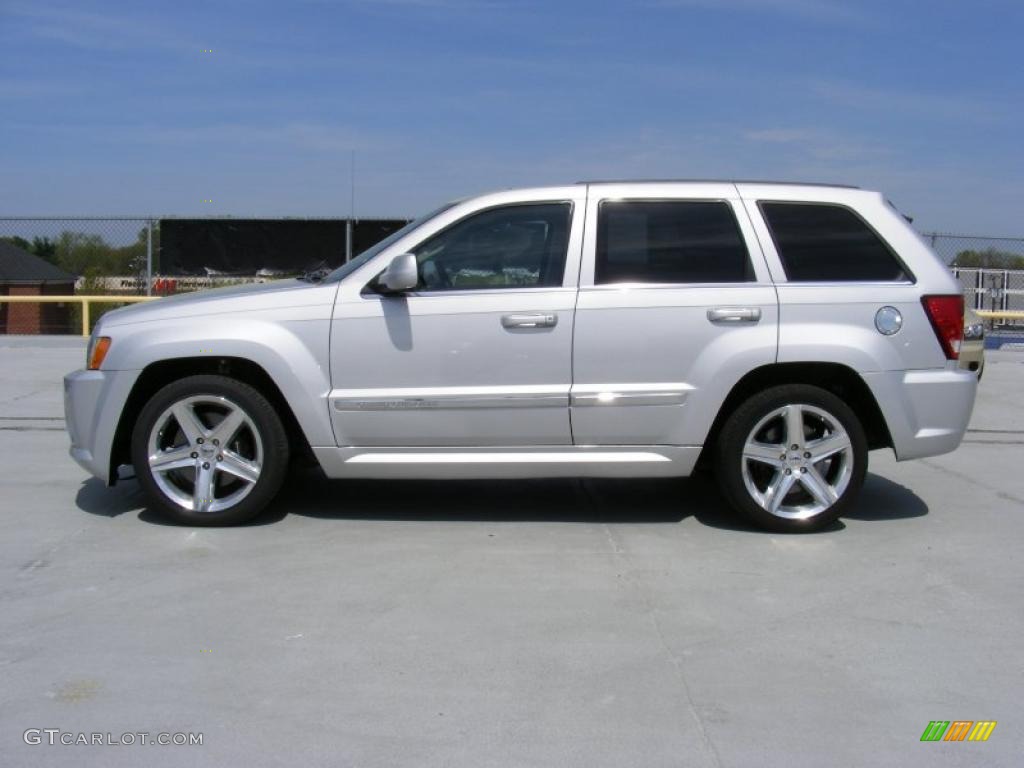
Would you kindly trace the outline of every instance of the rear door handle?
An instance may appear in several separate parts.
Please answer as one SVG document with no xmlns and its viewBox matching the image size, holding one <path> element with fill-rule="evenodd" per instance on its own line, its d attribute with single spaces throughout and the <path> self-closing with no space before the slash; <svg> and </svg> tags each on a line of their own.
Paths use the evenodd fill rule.
<svg viewBox="0 0 1024 768">
<path fill-rule="evenodd" d="M 755 323 L 759 321 L 761 317 L 761 308 L 739 307 L 721 307 L 707 310 L 708 320 L 713 323 Z"/>
<path fill-rule="evenodd" d="M 502 326 L 507 329 L 522 328 L 539 328 L 554 327 L 557 323 L 558 316 L 553 313 L 516 313 L 503 315 L 501 319 Z"/>
</svg>

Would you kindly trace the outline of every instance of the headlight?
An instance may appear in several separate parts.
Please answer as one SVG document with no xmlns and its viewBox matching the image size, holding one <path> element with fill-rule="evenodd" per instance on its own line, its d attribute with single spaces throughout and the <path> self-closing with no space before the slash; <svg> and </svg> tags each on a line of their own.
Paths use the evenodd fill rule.
<svg viewBox="0 0 1024 768">
<path fill-rule="evenodd" d="M 979 340 L 984 338 L 984 327 L 982 323 L 971 323 L 973 324 L 966 325 L 964 331 L 964 340 Z"/>
<path fill-rule="evenodd" d="M 87 351 L 87 368 L 90 370 L 99 370 L 109 350 L 111 339 L 110 337 L 93 335 L 90 339 Z"/>
</svg>

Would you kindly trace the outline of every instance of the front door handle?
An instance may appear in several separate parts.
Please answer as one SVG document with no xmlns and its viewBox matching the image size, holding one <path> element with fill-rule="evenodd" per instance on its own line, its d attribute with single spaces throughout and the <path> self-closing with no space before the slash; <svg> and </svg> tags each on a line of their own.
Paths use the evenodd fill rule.
<svg viewBox="0 0 1024 768">
<path fill-rule="evenodd" d="M 516 313 L 503 315 L 501 319 L 502 326 L 507 329 L 524 328 L 543 328 L 554 327 L 557 323 L 558 316 L 553 313 Z"/>
<path fill-rule="evenodd" d="M 708 309 L 707 314 L 708 320 L 713 323 L 755 323 L 759 321 L 761 317 L 761 308 L 739 307 L 719 307 L 721 308 Z"/>
</svg>

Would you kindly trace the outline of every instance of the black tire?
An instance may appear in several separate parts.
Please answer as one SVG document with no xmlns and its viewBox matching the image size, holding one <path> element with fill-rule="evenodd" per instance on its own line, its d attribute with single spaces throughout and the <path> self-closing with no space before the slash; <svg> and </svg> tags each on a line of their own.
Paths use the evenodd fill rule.
<svg viewBox="0 0 1024 768">
<path fill-rule="evenodd" d="M 132 433 L 131 455 L 137 478 L 155 509 L 168 518 L 185 525 L 231 525 L 250 520 L 264 510 L 278 492 L 286 474 L 289 460 L 289 442 L 277 411 L 258 390 L 238 380 L 218 375 L 195 375 L 175 381 L 160 389 L 143 407 Z M 204 419 L 213 422 L 217 415 L 216 406 L 200 402 L 203 397 L 222 398 L 245 414 L 248 419 L 238 431 L 238 436 L 232 445 L 213 448 L 210 439 L 200 450 L 212 452 L 204 467 L 214 466 L 209 476 L 213 478 L 211 499 L 228 506 L 224 509 L 201 511 L 187 508 L 162 489 L 149 462 L 149 440 L 158 419 L 166 423 L 166 412 L 174 405 L 190 398 L 200 398 L 191 412 L 198 413 L 201 426 L 216 429 L 216 423 L 205 424 Z M 259 445 L 263 460 L 252 465 L 262 464 L 255 482 L 241 480 L 222 470 L 218 461 L 231 458 L 229 449 L 237 449 L 236 455 L 244 459 L 242 439 L 250 446 Z M 193 478 L 193 488 L 198 479 L 198 462 L 195 468 L 187 467 L 160 475 L 164 485 L 187 493 L 189 473 Z M 187 451 L 194 449 L 183 430 L 176 422 L 159 433 L 175 432 L 178 445 L 172 450 Z M 227 492 L 224 498 L 215 498 L 222 488 L 233 489 L 237 486 L 239 495 L 246 488 L 244 495 L 235 503 L 230 503 L 233 494 Z M 203 455 L 194 452 L 189 455 L 202 462 Z"/>
<path fill-rule="evenodd" d="M 790 384 L 772 387 L 747 399 L 727 418 L 716 444 L 716 473 L 722 493 L 731 506 L 758 526 L 775 532 L 808 532 L 820 530 L 834 523 L 854 502 L 864 482 L 868 460 L 867 442 L 862 425 L 851 408 L 831 392 L 812 385 Z M 844 437 L 837 431 L 828 432 L 828 422 L 823 413 L 840 426 L 848 439 L 849 448 L 817 461 L 804 450 L 815 448 L 814 440 L 834 435 L 841 444 Z M 787 406 L 798 406 L 808 443 L 800 442 L 800 451 L 792 450 L 787 429 L 786 415 L 771 417 Z M 773 446 L 779 438 L 778 466 L 743 458 L 748 438 Z M 781 495 L 779 510 L 773 514 L 769 488 L 782 480 L 793 485 Z M 811 485 L 821 489 L 820 480 L 824 480 L 829 494 L 815 498 L 810 489 Z M 747 485 L 748 480 L 761 495 L 759 501 Z M 821 452 L 825 454 L 824 443 L 819 443 Z M 766 457 L 774 463 L 776 456 Z"/>
</svg>

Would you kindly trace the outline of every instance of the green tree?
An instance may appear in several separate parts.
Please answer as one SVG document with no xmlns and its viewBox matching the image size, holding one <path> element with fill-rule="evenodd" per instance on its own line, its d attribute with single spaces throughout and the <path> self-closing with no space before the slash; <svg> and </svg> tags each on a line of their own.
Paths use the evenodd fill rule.
<svg viewBox="0 0 1024 768">
<path fill-rule="evenodd" d="M 125 261 L 129 266 L 128 272 L 141 274 L 145 272 L 147 249 L 147 230 L 145 226 L 138 231 L 136 241 L 130 245 L 118 249 L 119 258 Z M 156 255 L 158 251 L 159 233 L 158 227 L 153 227 L 154 275 L 156 271 Z"/>
<path fill-rule="evenodd" d="M 56 243 L 48 237 L 33 237 L 31 243 L 27 240 L 19 236 L 8 236 L 6 237 L 0 237 L 0 241 L 8 242 L 53 264 L 57 264 L 57 252 Z"/>
<path fill-rule="evenodd" d="M 964 250 L 959 252 L 951 264 L 952 267 L 971 268 L 1012 269 L 1024 269 L 1024 256 L 1015 253 L 1002 251 L 991 247 L 983 250 Z"/>
<path fill-rule="evenodd" d="M 23 250 L 31 252 L 31 244 L 26 240 L 18 236 L 7 236 L 5 237 L 0 237 L 0 241 L 7 242 Z"/>
<path fill-rule="evenodd" d="M 110 245 L 99 235 L 64 230 L 60 235 L 55 244 L 57 263 L 60 267 L 73 274 L 83 275 L 92 267 L 97 275 L 125 275 L 133 272 L 133 260 L 137 257 L 138 243 L 119 248 Z M 145 246 L 143 242 L 143 255 Z"/>
<path fill-rule="evenodd" d="M 41 258 L 53 264 L 57 264 L 57 252 L 56 243 L 48 237 L 33 237 L 31 248 L 32 253 Z"/>
</svg>

